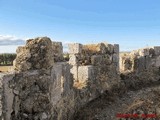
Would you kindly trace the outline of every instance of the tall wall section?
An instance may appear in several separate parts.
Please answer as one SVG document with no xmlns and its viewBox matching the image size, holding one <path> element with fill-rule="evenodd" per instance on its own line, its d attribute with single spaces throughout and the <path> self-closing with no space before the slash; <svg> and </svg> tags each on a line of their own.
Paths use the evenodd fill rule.
<svg viewBox="0 0 160 120">
<path fill-rule="evenodd" d="M 75 112 L 92 100 L 100 96 L 103 92 L 107 90 L 111 90 L 119 84 L 119 71 L 118 73 L 119 65 L 119 46 L 117 45 L 106 44 L 102 43 L 89 45 L 74 44 L 70 44 L 69 47 L 70 58 L 68 62 L 65 62 L 63 58 L 63 53 L 62 44 L 58 42 L 52 42 L 48 37 L 39 38 L 27 40 L 26 45 L 17 49 L 17 57 L 14 62 L 14 71 L 9 74 L 1 75 L 0 80 L 1 78 L 0 90 L 1 100 L 0 104 L 1 106 L 0 118 L 4 120 L 72 120 Z"/>
</svg>

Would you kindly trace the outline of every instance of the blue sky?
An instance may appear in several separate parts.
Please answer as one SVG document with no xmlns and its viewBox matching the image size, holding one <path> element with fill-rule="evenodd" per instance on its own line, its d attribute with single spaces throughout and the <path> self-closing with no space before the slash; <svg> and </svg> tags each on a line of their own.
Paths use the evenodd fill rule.
<svg viewBox="0 0 160 120">
<path fill-rule="evenodd" d="M 12 39 L 13 41 L 21 39 L 34 38 L 40 36 L 47 36 L 56 41 L 60 41 L 65 43 L 72 42 L 77 42 L 85 44 L 88 43 L 96 43 L 106 41 L 113 44 L 116 43 L 120 44 L 121 51 L 126 51 L 136 49 L 143 47 L 151 46 L 160 45 L 160 0 L 0 0 L 0 42 L 6 40 L 6 41 Z M 6 45 L 0 46 L 0 52 L 15 52 L 15 46 L 17 46 L 15 41 L 15 45 Z"/>
</svg>

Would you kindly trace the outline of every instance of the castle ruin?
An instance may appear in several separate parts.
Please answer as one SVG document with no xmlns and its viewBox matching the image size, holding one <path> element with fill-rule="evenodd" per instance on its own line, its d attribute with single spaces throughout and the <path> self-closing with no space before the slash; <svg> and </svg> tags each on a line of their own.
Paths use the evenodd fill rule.
<svg viewBox="0 0 160 120">
<path fill-rule="evenodd" d="M 69 44 L 69 61 L 65 61 L 63 57 L 63 48 L 61 42 L 53 42 L 50 38 L 46 37 L 38 37 L 40 38 L 31 39 L 27 40 L 26 45 L 22 47 L 18 47 L 17 51 L 17 56 L 14 62 L 14 71 L 8 74 L 1 74 L 0 77 L 0 96 L 1 94 L 0 101 L 0 119 L 3 120 L 74 120 L 74 114 L 81 108 L 104 93 L 106 91 L 111 91 L 115 88 L 121 87 L 121 80 L 120 71 L 126 72 L 138 73 L 152 67 L 158 69 L 160 66 L 160 47 L 150 48 L 132 52 L 127 54 L 119 55 L 119 44 L 113 44 L 115 45 L 104 43 L 83 45 L 78 43 Z"/>
</svg>

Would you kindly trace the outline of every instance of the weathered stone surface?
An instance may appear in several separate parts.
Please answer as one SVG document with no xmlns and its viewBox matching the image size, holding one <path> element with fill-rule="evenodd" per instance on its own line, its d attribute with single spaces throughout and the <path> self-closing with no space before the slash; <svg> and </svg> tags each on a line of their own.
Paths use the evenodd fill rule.
<svg viewBox="0 0 160 120">
<path fill-rule="evenodd" d="M 130 59 L 128 58 L 129 59 L 125 59 L 123 63 L 124 65 L 123 71 L 124 70 L 131 70 L 132 66 L 132 63 Z"/>
<path fill-rule="evenodd" d="M 87 53 L 87 54 L 91 53 L 89 54 L 105 54 L 107 51 L 106 45 L 103 43 L 100 43 L 96 44 L 91 44 L 83 45 L 83 52 Z"/>
<path fill-rule="evenodd" d="M 107 55 L 102 56 L 103 60 L 103 63 L 107 65 L 111 65 L 113 63 L 112 59 L 113 61 L 113 55 L 105 54 Z M 119 63 L 119 61 L 116 62 Z"/>
<path fill-rule="evenodd" d="M 154 50 L 151 46 L 151 48 L 146 48 L 132 51 L 132 52 L 126 55 L 123 55 L 123 53 L 120 57 L 120 65 L 121 63 L 120 67 L 121 71 L 125 72 L 125 71 L 129 70 L 131 72 L 141 72 L 145 70 L 150 69 L 152 67 L 156 67 L 160 66 L 159 59 L 159 49 L 160 47 L 156 46 L 158 47 L 154 47 Z M 132 67 L 128 67 L 129 63 L 131 65 L 129 66 L 133 66 Z M 126 63 L 123 61 L 129 61 L 131 62 L 126 62 Z"/>
<path fill-rule="evenodd" d="M 119 55 L 119 44 L 114 44 L 114 53 L 118 53 Z"/>
<path fill-rule="evenodd" d="M 149 53 L 150 57 L 155 56 L 155 52 L 154 48 L 150 48 L 149 51 Z"/>
<path fill-rule="evenodd" d="M 91 58 L 91 64 L 94 65 L 101 65 L 102 61 L 102 56 L 100 55 L 93 55 Z"/>
<path fill-rule="evenodd" d="M 75 54 L 83 52 L 82 51 L 82 45 L 78 43 L 72 43 L 74 44 L 70 44 L 68 45 L 69 49 L 69 53 L 71 54 Z"/>
<path fill-rule="evenodd" d="M 52 42 L 52 46 L 54 55 L 54 61 L 56 62 L 63 61 L 63 49 L 62 42 Z"/>
<path fill-rule="evenodd" d="M 113 60 L 111 60 L 115 63 L 118 63 L 119 61 L 119 55 L 117 54 L 113 54 Z"/>
<path fill-rule="evenodd" d="M 70 72 L 74 75 L 73 76 L 74 81 L 78 81 L 78 65 L 73 65 L 71 68 Z"/>
<path fill-rule="evenodd" d="M 154 66 L 159 67 L 160 67 L 160 56 L 156 58 L 156 65 Z"/>
<path fill-rule="evenodd" d="M 106 46 L 108 50 L 109 53 L 112 54 L 114 53 L 114 46 L 110 44 L 107 44 Z"/>
<path fill-rule="evenodd" d="M 149 69 L 151 66 L 151 57 L 149 56 L 145 56 L 145 69 Z"/>
<path fill-rule="evenodd" d="M 119 81 L 118 71 L 116 69 L 117 65 L 119 62 L 117 58 L 113 61 L 113 57 L 118 57 L 119 55 L 117 46 L 114 51 L 113 45 L 109 45 L 110 47 L 103 43 L 96 44 L 90 45 L 72 44 L 69 49 L 70 49 L 70 58 L 69 62 L 62 62 L 60 58 L 62 54 L 62 48 L 61 43 L 57 42 L 52 42 L 48 37 L 39 38 L 33 39 L 28 40 L 25 46 L 17 48 L 17 57 L 14 64 L 15 70 L 12 78 L 3 78 L 4 84 L 2 84 L 4 91 L 4 100 L 8 102 L 6 105 L 4 104 L 5 107 L 3 115 L 8 120 L 60 120 L 72 120 L 75 112 L 85 105 L 90 101 L 96 98 L 101 94 L 107 90 L 111 90 Z M 56 61 L 53 66 L 54 60 Z M 9 112 L 5 112 L 6 109 Z M 53 59 L 56 57 L 57 59 Z"/>
<path fill-rule="evenodd" d="M 94 66 L 102 64 L 107 64 L 109 65 L 113 63 L 117 66 L 118 69 L 119 67 L 119 45 L 117 44 L 115 44 L 115 52 L 117 53 L 114 53 L 114 48 L 114 46 L 110 44 L 103 43 L 99 43 L 97 44 L 92 44 L 82 45 L 82 53 L 72 54 L 70 54 L 70 58 L 69 63 L 72 65 L 81 65 L 85 66 L 88 65 L 94 65 Z M 114 63 L 113 60 L 113 56 L 114 56 Z M 114 54 L 116 55 L 112 55 Z"/>
<path fill-rule="evenodd" d="M 9 84 L 12 79 L 13 79 L 14 75 L 10 74 L 12 75 L 4 75 L 3 78 L 0 79 L 1 84 L 3 88 L 3 94 L 2 92 L 3 99 L 2 104 L 3 102 L 3 109 L 2 114 L 3 112 L 3 118 L 6 120 L 11 120 L 12 118 L 11 113 L 12 115 L 13 110 L 12 105 L 13 107 L 13 103 L 14 97 L 13 90 L 11 89 Z"/>
<path fill-rule="evenodd" d="M 154 46 L 155 55 L 160 55 L 160 46 Z"/>
<path fill-rule="evenodd" d="M 52 45 L 52 43 L 50 39 L 46 37 L 42 37 L 42 38 L 31 39 L 27 40 L 26 46 L 22 47 L 19 47 L 17 50 L 17 56 L 14 62 L 14 69 L 17 71 L 23 71 L 37 69 L 49 69 L 52 65 L 53 67 L 54 59 Z"/>
<path fill-rule="evenodd" d="M 78 56 L 77 56 L 74 54 L 70 54 L 69 59 L 70 57 L 69 61 L 69 64 L 73 65 L 77 65 L 78 63 Z"/>
<path fill-rule="evenodd" d="M 142 56 L 149 56 L 149 48 L 144 48 L 146 49 L 140 49 L 139 51 L 139 55 Z"/>
<path fill-rule="evenodd" d="M 143 57 L 139 57 L 138 60 L 138 71 L 140 72 L 144 70 L 145 68 L 145 57 L 141 56 Z"/>
<path fill-rule="evenodd" d="M 134 50 L 130 52 L 130 55 L 133 56 L 139 56 L 139 50 Z"/>
<path fill-rule="evenodd" d="M 107 53 L 106 52 L 106 45 L 103 43 L 99 43 L 98 46 L 99 50 L 97 51 L 99 51 L 103 54 Z"/>
<path fill-rule="evenodd" d="M 132 58 L 132 64 L 133 62 L 132 67 L 133 72 L 138 70 L 138 68 L 139 62 L 137 61 L 139 61 L 137 56 L 134 56 L 133 60 Z M 149 64 L 148 62 L 147 64 Z M 147 66 L 147 65 L 146 64 L 146 66 Z"/>
<path fill-rule="evenodd" d="M 90 80 L 88 79 L 92 76 L 92 72 L 93 66 L 79 66 L 78 69 L 78 80 L 80 83 L 84 83 L 88 81 Z"/>
</svg>

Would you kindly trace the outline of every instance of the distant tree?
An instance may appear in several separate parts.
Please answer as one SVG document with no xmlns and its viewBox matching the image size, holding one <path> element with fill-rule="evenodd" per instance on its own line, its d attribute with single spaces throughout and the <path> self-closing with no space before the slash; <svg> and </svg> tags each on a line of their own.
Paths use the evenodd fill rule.
<svg viewBox="0 0 160 120">
<path fill-rule="evenodd" d="M 0 54 L 0 65 L 12 65 L 15 58 L 16 58 L 16 54 L 15 54 L 3 53 L 5 54 Z"/>
</svg>

